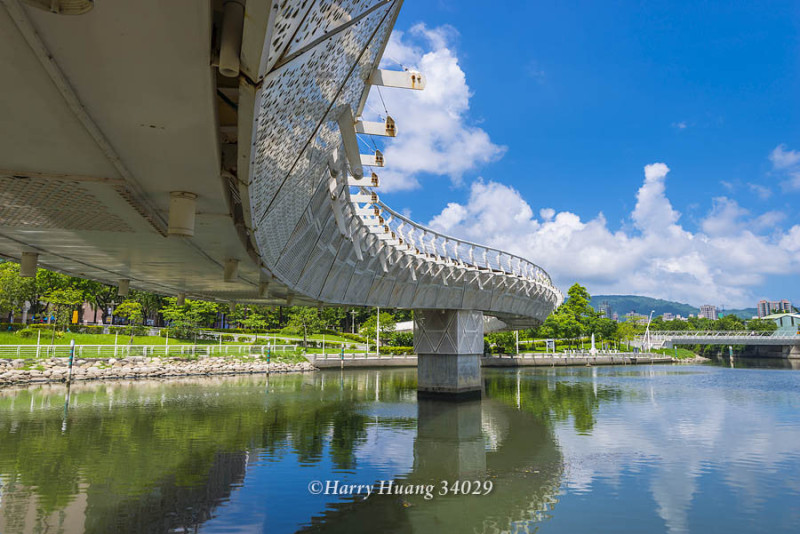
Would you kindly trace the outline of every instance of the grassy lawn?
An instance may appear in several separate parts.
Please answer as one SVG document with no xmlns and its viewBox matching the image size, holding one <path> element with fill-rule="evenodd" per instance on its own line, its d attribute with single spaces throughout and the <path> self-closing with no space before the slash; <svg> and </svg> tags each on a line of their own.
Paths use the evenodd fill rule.
<svg viewBox="0 0 800 534">
<path fill-rule="evenodd" d="M 266 339 L 271 340 L 276 339 L 279 341 L 291 341 L 291 344 L 303 341 L 303 337 L 279 334 L 258 334 L 258 340 L 264 340 Z M 361 344 L 361 343 L 343 338 L 338 336 L 325 334 L 324 337 L 326 343 L 331 342 L 337 344 L 343 343 L 347 345 L 352 344 Z M 314 334 L 307 337 L 308 341 L 313 341 L 320 342 L 324 339 L 322 334 Z M 241 336 L 254 336 L 257 334 L 237 334 Z"/>
<path fill-rule="evenodd" d="M 691 359 L 697 356 L 696 354 L 689 350 L 682 348 L 677 348 L 677 359 Z M 669 356 L 675 357 L 676 351 L 674 348 L 670 349 L 662 348 L 664 349 L 653 349 L 652 352 Z"/>
<path fill-rule="evenodd" d="M 69 345 L 73 338 L 77 345 L 115 345 L 115 340 L 120 345 L 128 345 L 130 340 L 129 335 L 120 333 L 118 337 L 114 334 L 84 334 L 64 332 L 62 337 L 56 336 L 54 345 Z M 0 345 L 37 345 L 37 335 L 25 339 L 10 332 L 0 332 Z M 134 336 L 133 345 L 165 345 L 167 340 L 157 336 Z M 52 332 L 48 330 L 42 329 L 40 345 L 50 345 Z M 180 340 L 169 338 L 169 345 L 175 345 L 192 344 L 192 341 Z M 205 344 L 216 345 L 219 341 L 206 341 L 198 340 L 196 344 Z M 246 344 L 226 342 L 223 344 Z"/>
</svg>

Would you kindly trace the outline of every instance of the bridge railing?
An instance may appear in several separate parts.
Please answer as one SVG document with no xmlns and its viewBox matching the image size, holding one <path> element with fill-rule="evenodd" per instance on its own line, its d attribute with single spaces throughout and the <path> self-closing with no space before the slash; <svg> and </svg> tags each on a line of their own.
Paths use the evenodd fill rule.
<svg viewBox="0 0 800 534">
<path fill-rule="evenodd" d="M 682 331 L 655 331 L 651 330 L 649 334 L 651 338 L 695 337 L 757 337 L 786 338 L 795 338 L 800 336 L 794 335 L 778 334 L 774 332 L 754 331 L 696 331 L 692 330 Z"/>
<path fill-rule="evenodd" d="M 192 356 L 264 356 L 268 350 L 272 353 L 298 350 L 296 345 L 164 345 L 75 345 L 75 358 L 123 358 L 133 356 L 171 356 L 175 357 Z M 70 353 L 70 345 L 43 345 L 28 344 L 24 345 L 0 345 L 0 358 L 35 358 L 68 357 Z"/>
<path fill-rule="evenodd" d="M 484 272 L 516 276 L 522 279 L 535 282 L 552 290 L 561 295 L 544 269 L 525 258 L 486 246 L 445 235 L 413 221 L 392 209 L 381 201 L 374 194 L 372 205 L 390 240 L 397 246 L 407 245 L 409 252 L 433 261 L 440 261 L 447 265 Z M 372 191 L 361 187 L 361 193 L 372 195 Z"/>
</svg>

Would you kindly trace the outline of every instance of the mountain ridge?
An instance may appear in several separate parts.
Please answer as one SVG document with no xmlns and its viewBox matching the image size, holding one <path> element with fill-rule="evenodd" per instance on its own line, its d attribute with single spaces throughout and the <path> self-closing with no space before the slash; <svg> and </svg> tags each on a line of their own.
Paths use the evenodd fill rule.
<svg viewBox="0 0 800 534">
<path fill-rule="evenodd" d="M 624 317 L 627 313 L 633 311 L 639 314 L 647 316 L 651 310 L 655 310 L 654 317 L 669 313 L 686 317 L 693 313 L 696 317 L 699 313 L 699 308 L 688 304 L 638 295 L 592 295 L 591 306 L 598 311 L 602 303 L 607 301 L 612 310 L 612 315 L 615 311 L 620 317 Z M 720 315 L 735 315 L 744 319 L 750 319 L 758 314 L 756 308 L 745 308 L 743 309 L 730 309 L 720 310 Z"/>
</svg>

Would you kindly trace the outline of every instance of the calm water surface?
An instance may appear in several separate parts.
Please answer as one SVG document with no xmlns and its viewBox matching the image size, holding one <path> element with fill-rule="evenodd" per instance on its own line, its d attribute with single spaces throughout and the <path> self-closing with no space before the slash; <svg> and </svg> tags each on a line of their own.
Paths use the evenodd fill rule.
<svg viewBox="0 0 800 534">
<path fill-rule="evenodd" d="M 800 531 L 800 373 L 790 370 L 688 366 L 631 366 L 615 367 L 484 371 L 484 400 L 456 404 L 416 399 L 416 370 L 321 372 L 307 375 L 211 378 L 166 382 L 116 382 L 81 384 L 71 388 L 69 408 L 65 409 L 66 387 L 52 386 L 0 390 L 0 533 L 33 532 L 203 532 L 207 533 L 300 532 L 795 532 Z M 338 480 L 341 484 L 433 486 L 436 494 L 443 480 L 490 481 L 494 488 L 488 495 L 370 495 L 311 495 L 308 484 Z"/>
</svg>

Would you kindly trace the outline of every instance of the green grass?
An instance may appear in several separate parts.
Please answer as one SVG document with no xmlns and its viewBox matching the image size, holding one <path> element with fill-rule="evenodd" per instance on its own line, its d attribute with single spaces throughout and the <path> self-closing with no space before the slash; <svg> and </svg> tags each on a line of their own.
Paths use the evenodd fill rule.
<svg viewBox="0 0 800 534">
<path fill-rule="evenodd" d="M 77 345 L 115 345 L 115 340 L 120 345 L 128 345 L 130 340 L 129 335 L 119 334 L 118 338 L 115 334 L 84 334 L 65 332 L 60 338 L 57 334 L 53 345 L 69 345 L 73 338 Z M 0 332 L 0 345 L 37 345 L 37 335 L 35 334 L 31 337 L 25 338 L 10 332 Z M 166 338 L 155 336 L 134 336 L 134 345 L 166 345 Z M 51 344 L 52 331 L 42 329 L 40 342 L 42 346 Z M 193 344 L 192 341 L 169 338 L 169 345 L 176 345 Z M 197 344 L 205 344 L 216 345 L 219 341 L 206 341 L 198 340 Z M 244 343 L 223 342 L 227 345 L 235 344 L 239 345 Z"/>
<path fill-rule="evenodd" d="M 258 334 L 258 340 L 271 340 L 276 339 L 279 341 L 288 340 L 293 342 L 303 342 L 303 336 L 296 336 L 280 334 Z M 360 344 L 362 343 L 350 340 L 337 336 L 325 334 L 324 337 L 326 343 L 331 342 L 335 342 L 336 344 L 345 343 L 346 345 L 353 344 Z M 322 334 L 314 334 L 307 337 L 308 341 L 313 341 L 320 342 L 324 339 Z M 257 334 L 237 334 L 241 336 L 254 336 Z M 234 335 L 232 334 L 222 334 L 225 335 Z"/>
<path fill-rule="evenodd" d="M 682 348 L 677 348 L 677 359 L 691 359 L 697 356 L 695 353 L 686 349 Z M 672 348 L 672 349 L 661 348 L 663 349 L 653 349 L 652 352 L 669 356 L 676 357 L 676 349 Z"/>
</svg>

